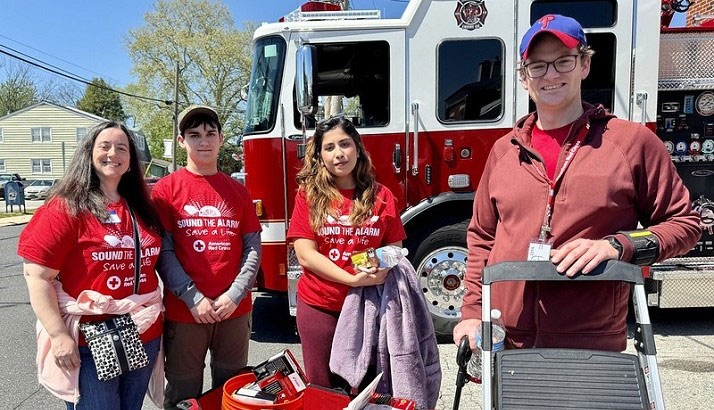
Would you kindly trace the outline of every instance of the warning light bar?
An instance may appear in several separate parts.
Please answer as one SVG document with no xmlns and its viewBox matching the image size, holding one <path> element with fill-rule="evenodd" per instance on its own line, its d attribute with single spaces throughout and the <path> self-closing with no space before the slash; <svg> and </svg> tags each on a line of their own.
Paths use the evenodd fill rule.
<svg viewBox="0 0 714 410">
<path fill-rule="evenodd" d="M 306 21 L 325 20 L 346 20 L 369 19 L 381 19 L 381 10 L 349 10 L 343 11 L 338 4 L 314 1 L 311 1 L 304 4 L 284 17 L 280 18 L 278 22 Z"/>
</svg>

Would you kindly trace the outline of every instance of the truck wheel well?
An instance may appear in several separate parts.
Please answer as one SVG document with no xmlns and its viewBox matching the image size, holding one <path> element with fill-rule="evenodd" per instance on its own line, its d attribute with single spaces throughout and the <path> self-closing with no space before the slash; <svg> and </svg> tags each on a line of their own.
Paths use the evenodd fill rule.
<svg viewBox="0 0 714 410">
<path fill-rule="evenodd" d="M 429 234 L 442 227 L 455 224 L 471 218 L 473 203 L 472 201 L 451 201 L 441 203 L 426 209 L 418 215 L 409 220 L 405 227 L 407 237 L 404 242 L 404 246 L 410 250 L 410 254 L 414 255 L 419 245 Z"/>
</svg>

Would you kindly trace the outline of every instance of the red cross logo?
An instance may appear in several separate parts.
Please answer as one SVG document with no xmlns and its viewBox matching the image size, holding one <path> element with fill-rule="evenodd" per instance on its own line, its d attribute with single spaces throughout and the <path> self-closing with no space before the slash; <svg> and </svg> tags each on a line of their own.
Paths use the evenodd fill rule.
<svg viewBox="0 0 714 410">
<path fill-rule="evenodd" d="M 555 20 L 555 16 L 553 15 L 545 15 L 538 20 L 539 23 L 541 23 L 541 29 L 547 29 L 549 22 Z"/>
<path fill-rule="evenodd" d="M 329 252 L 329 257 L 332 261 L 336 261 L 339 259 L 340 255 L 340 254 L 338 250 L 333 248 Z"/>
<path fill-rule="evenodd" d="M 120 277 L 116 276 L 112 276 L 107 279 L 107 287 L 111 290 L 116 290 L 120 287 L 121 283 Z"/>
<path fill-rule="evenodd" d="M 201 240 L 197 240 L 193 243 L 193 247 L 195 251 L 200 253 L 204 251 L 206 247 L 205 243 Z"/>
</svg>

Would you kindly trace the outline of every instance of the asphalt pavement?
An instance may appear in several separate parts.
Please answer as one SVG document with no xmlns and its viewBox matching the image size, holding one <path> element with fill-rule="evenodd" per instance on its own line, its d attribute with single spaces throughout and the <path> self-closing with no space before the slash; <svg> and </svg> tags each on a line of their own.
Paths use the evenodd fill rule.
<svg viewBox="0 0 714 410">
<path fill-rule="evenodd" d="M 62 408 L 61 402 L 38 385 L 34 363 L 36 346 L 34 341 L 35 317 L 30 306 L 25 283 L 22 277 L 22 261 L 16 256 L 17 240 L 24 223 L 19 222 L 15 225 L 0 227 L 0 321 L 3 331 L 0 341 L 0 400 L 4 408 L 29 410 Z M 702 309 L 679 309 L 653 312 L 653 324 L 664 397 L 668 409 L 710 409 L 714 400 L 714 308 Z M 254 291 L 253 329 L 250 344 L 249 365 L 256 365 L 287 348 L 302 362 L 302 354 L 299 341 L 294 331 L 294 322 L 287 314 L 286 296 Z M 446 337 L 439 345 L 443 376 L 437 409 L 451 409 L 456 391 L 456 347 Z M 460 409 L 469 410 L 481 409 L 481 387 L 470 382 L 463 389 Z M 154 405 L 147 399 L 143 408 L 154 409 Z M 631 345 L 627 351 L 633 352 Z"/>
</svg>

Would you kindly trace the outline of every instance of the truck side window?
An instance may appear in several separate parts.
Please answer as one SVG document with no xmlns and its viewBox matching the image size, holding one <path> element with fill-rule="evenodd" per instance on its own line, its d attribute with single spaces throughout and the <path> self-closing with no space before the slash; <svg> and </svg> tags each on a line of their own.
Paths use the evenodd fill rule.
<svg viewBox="0 0 714 410">
<path fill-rule="evenodd" d="M 616 41 L 616 36 L 612 33 L 591 33 L 587 35 L 588 43 L 595 52 L 592 60 L 590 72 L 588 76 L 583 82 L 581 88 L 582 99 L 592 104 L 602 104 L 607 108 L 611 110 L 613 107 L 615 95 L 614 96 L 616 63 L 615 59 Z"/>
<path fill-rule="evenodd" d="M 531 20 L 529 26 L 546 14 L 562 14 L 573 18 L 580 22 L 583 28 L 608 27 L 614 26 L 616 18 L 617 7 L 616 0 L 536 0 L 531 5 Z"/>
<path fill-rule="evenodd" d="M 503 84 L 504 80 L 503 71 L 504 47 L 502 41 L 495 39 L 470 39 L 468 40 L 448 40 L 441 43 L 438 48 L 438 119 L 442 122 L 452 123 L 457 122 L 490 121 L 496 120 L 503 114 Z"/>
<path fill-rule="evenodd" d="M 278 106 L 286 46 L 282 38 L 274 36 L 261 39 L 256 42 L 253 59 L 253 64 L 251 76 L 251 82 L 248 93 L 244 133 L 248 134 L 269 132 L 274 126 L 277 118 Z"/>
<path fill-rule="evenodd" d="M 316 121 L 338 114 L 343 114 L 353 122 L 356 127 L 376 127 L 385 126 L 389 123 L 390 83 L 389 43 L 385 41 L 371 41 L 365 42 L 315 44 L 317 58 L 316 67 L 317 72 L 314 94 L 318 96 L 318 111 L 315 117 Z M 294 100 L 294 122 L 296 129 L 301 127 L 301 120 Z M 315 121 L 308 119 L 306 128 L 314 128 Z"/>
</svg>

